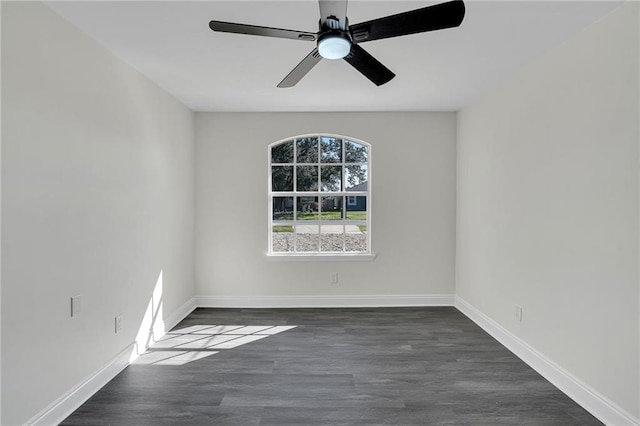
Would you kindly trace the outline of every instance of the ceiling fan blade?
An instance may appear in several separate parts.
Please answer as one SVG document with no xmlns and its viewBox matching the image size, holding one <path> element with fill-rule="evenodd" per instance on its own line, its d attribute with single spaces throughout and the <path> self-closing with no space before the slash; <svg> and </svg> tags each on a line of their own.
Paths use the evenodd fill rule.
<svg viewBox="0 0 640 426">
<path fill-rule="evenodd" d="M 345 30 L 347 25 L 346 20 L 347 4 L 347 0 L 319 0 L 320 14 L 320 22 L 322 27 L 327 27 L 334 29 L 338 29 Z M 339 28 L 334 28 L 332 23 L 328 23 L 326 19 L 331 16 L 335 17 L 338 21 L 337 25 Z"/>
<path fill-rule="evenodd" d="M 343 58 L 357 70 L 378 86 L 383 85 L 395 77 L 395 74 L 366 51 L 358 45 L 352 44 L 350 53 Z"/>
<path fill-rule="evenodd" d="M 322 57 L 319 53 L 317 47 L 308 55 L 276 86 L 279 88 L 286 88 L 295 86 L 316 64 L 322 60 Z"/>
<path fill-rule="evenodd" d="M 455 27 L 460 26 L 465 14 L 465 8 L 463 0 L 455 0 L 447 2 L 385 17 L 349 26 L 349 30 L 355 43 L 406 35 L 429 31 Z"/>
<path fill-rule="evenodd" d="M 232 23 L 212 20 L 209 24 L 211 30 L 221 32 L 233 33 L 251 35 L 272 37 L 293 39 L 309 41 L 316 41 L 316 34 L 308 32 L 285 29 L 274 28 L 244 24 Z"/>
</svg>

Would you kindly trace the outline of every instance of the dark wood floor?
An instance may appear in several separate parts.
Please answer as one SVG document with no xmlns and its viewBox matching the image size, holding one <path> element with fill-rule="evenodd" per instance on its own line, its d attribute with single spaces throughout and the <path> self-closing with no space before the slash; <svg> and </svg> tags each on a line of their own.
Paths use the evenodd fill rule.
<svg viewBox="0 0 640 426">
<path fill-rule="evenodd" d="M 436 308 L 306 309 L 197 309 L 173 330 L 184 332 L 170 335 L 159 347 L 125 370 L 64 421 L 64 425 L 432 425 L 601 425 L 601 423 L 520 360 L 453 307 Z M 255 341 L 233 347 L 242 337 L 215 334 L 227 330 L 205 328 L 201 335 L 189 334 L 203 328 L 197 325 L 244 325 L 261 326 L 296 325 L 292 329 L 271 335 L 254 335 Z"/>
</svg>

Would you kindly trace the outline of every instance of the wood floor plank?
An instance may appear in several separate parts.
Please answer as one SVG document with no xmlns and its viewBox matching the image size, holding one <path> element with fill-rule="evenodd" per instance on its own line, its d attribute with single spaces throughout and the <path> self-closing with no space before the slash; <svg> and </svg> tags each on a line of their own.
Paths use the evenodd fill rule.
<svg viewBox="0 0 640 426">
<path fill-rule="evenodd" d="M 408 308 L 271 309 L 197 309 L 171 331 L 178 335 L 175 348 L 165 342 L 150 351 L 161 351 L 147 363 L 132 364 L 64 421 L 63 425 L 419 425 L 522 425 L 541 426 L 602 425 L 599 421 L 552 385 L 453 307 L 412 307 Z M 229 340 L 206 334 L 226 329 L 220 326 L 243 324 L 248 336 L 239 336 L 239 346 L 228 345 Z M 267 326 L 296 326 L 269 336 Z M 199 343 L 188 347 L 186 356 L 184 343 L 196 338 Z"/>
</svg>

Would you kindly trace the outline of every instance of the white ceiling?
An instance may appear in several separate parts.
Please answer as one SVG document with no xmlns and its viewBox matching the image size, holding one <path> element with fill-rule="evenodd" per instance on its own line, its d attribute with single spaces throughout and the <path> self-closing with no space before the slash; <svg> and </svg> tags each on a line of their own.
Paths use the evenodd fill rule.
<svg viewBox="0 0 640 426">
<path fill-rule="evenodd" d="M 522 67 L 620 5 L 618 1 L 533 1 L 466 1 L 466 17 L 459 28 L 362 43 L 363 47 L 398 75 L 388 84 L 377 87 L 344 61 L 322 60 L 295 88 L 281 89 L 275 87 L 299 61 L 314 48 L 313 42 L 212 32 L 207 25 L 211 19 L 316 32 L 320 13 L 316 0 L 284 1 L 50 1 L 47 5 L 144 74 L 194 111 L 449 111 L 461 108 Z M 351 0 L 347 7 L 351 24 L 434 4 L 440 1 L 401 1 Z"/>
</svg>

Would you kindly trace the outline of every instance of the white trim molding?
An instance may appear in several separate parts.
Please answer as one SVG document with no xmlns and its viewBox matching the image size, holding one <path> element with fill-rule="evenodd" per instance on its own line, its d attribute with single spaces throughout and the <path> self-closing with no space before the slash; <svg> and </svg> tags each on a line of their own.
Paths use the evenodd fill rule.
<svg viewBox="0 0 640 426">
<path fill-rule="evenodd" d="M 344 307 L 398 307 L 421 306 L 454 306 L 454 294 L 446 294 L 444 295 L 380 295 L 358 296 L 351 295 L 343 296 L 200 296 L 195 298 L 197 307 L 220 308 L 321 308 Z"/>
<path fill-rule="evenodd" d="M 299 253 L 291 254 L 275 254 L 265 253 L 267 260 L 285 262 L 316 262 L 320 261 L 343 262 L 374 261 L 376 257 L 375 253 L 367 254 L 351 254 L 347 253 L 343 254 L 329 254 L 315 253 L 303 254 Z"/>
<path fill-rule="evenodd" d="M 121 372 L 129 365 L 137 344 L 133 342 L 120 352 L 102 368 L 84 380 L 25 423 L 28 425 L 52 425 L 60 423 Z M 160 334 L 164 335 L 165 330 L 171 330 L 197 307 L 195 298 L 191 298 L 174 312 L 166 317 L 162 323 L 162 330 Z M 158 334 L 157 338 L 163 337 Z"/>
<path fill-rule="evenodd" d="M 164 320 L 166 330 L 170 330 L 195 309 L 199 307 L 208 308 L 244 308 L 369 307 L 449 306 L 454 306 L 508 349 L 584 408 L 607 425 L 626 426 L 639 426 L 640 421 L 587 385 L 517 337 L 462 298 L 451 294 L 442 295 L 386 295 L 352 296 L 202 296 L 191 298 Z M 42 425 L 59 424 L 112 379 L 129 365 L 130 358 L 136 344 L 132 342 L 101 369 L 87 378 L 28 421 L 27 425 Z"/>
<path fill-rule="evenodd" d="M 175 327 L 178 323 L 188 316 L 192 311 L 198 307 L 196 303 L 196 299 L 197 298 L 193 297 L 186 302 L 174 312 L 166 317 L 164 321 L 165 325 L 165 330 L 168 331 Z"/>
<path fill-rule="evenodd" d="M 594 390 L 570 373 L 487 316 L 474 306 L 458 296 L 455 296 L 455 307 L 527 364 L 606 425 L 627 426 L 640 426 L 640 419 L 636 418 L 608 399 Z"/>
<path fill-rule="evenodd" d="M 129 365 L 129 358 L 134 347 L 134 343 L 131 343 L 102 368 L 84 380 L 25 423 L 28 425 L 52 425 L 61 423 L 67 417 L 71 414 L 99 390 Z"/>
</svg>

